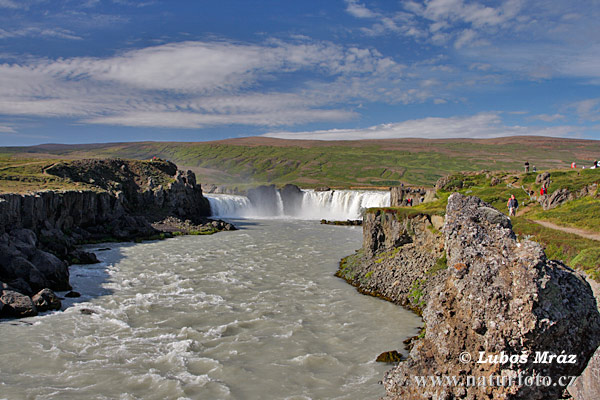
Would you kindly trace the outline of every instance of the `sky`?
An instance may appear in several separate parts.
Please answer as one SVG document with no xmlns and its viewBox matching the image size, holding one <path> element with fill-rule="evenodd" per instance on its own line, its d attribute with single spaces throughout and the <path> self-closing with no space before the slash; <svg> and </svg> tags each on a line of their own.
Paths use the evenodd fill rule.
<svg viewBox="0 0 600 400">
<path fill-rule="evenodd" d="M 202 141 L 260 135 L 283 138 L 335 140 L 389 138 L 483 138 L 520 135 L 536 135 L 600 140 L 600 4 L 599 0 L 508 0 L 486 1 L 454 0 L 302 0 L 223 0 L 219 1 L 197 0 L 0 0 L 0 146 L 52 143 L 87 143 L 137 141 Z"/>
</svg>

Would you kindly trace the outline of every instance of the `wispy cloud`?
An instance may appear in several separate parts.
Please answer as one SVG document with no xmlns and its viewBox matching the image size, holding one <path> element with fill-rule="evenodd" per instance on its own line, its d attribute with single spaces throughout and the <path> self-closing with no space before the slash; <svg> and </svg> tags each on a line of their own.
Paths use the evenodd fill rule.
<svg viewBox="0 0 600 400">
<path fill-rule="evenodd" d="M 17 9 L 23 8 L 23 4 L 19 4 L 18 2 L 11 0 L 0 0 L 0 8 Z"/>
<path fill-rule="evenodd" d="M 600 98 L 592 98 L 572 103 L 566 106 L 567 109 L 574 110 L 578 117 L 583 120 L 588 121 L 600 121 Z"/>
<path fill-rule="evenodd" d="M 347 0 L 347 12 L 368 24 L 359 30 L 369 35 L 395 34 L 413 39 L 419 44 L 428 43 L 445 48 L 450 45 L 457 55 L 465 58 L 465 64 L 471 65 L 470 71 L 480 70 L 476 66 L 487 66 L 536 79 L 546 79 L 556 77 L 572 77 L 589 78 L 591 84 L 600 84 L 600 45 L 596 38 L 600 36 L 600 27 L 597 23 L 600 13 L 597 2 L 590 0 L 583 0 L 576 2 L 540 0 L 504 0 L 486 3 L 464 0 L 403 1 L 400 9 L 374 10 L 368 0 L 361 2 Z"/>
<path fill-rule="evenodd" d="M 270 126 L 281 126 L 320 121 L 339 121 L 354 118 L 358 115 L 340 104 L 366 98 L 390 100 L 394 97 L 393 90 L 399 91 L 396 101 L 419 101 L 424 94 L 390 85 L 390 76 L 400 77 L 405 67 L 373 50 L 354 47 L 346 48 L 329 43 L 287 43 L 273 40 L 260 46 L 226 42 L 181 42 L 128 51 L 109 58 L 36 59 L 28 63 L 0 64 L 0 114 L 10 115 L 75 118 L 83 123 L 186 128 L 236 124 Z M 275 82 L 286 81 L 290 76 L 298 83 L 287 92 L 264 89 Z"/>
<path fill-rule="evenodd" d="M 16 131 L 14 127 L 13 126 L 5 125 L 0 124 L 0 133 L 15 133 Z"/>
<path fill-rule="evenodd" d="M 341 129 L 295 132 L 284 131 L 267 133 L 263 136 L 288 139 L 325 140 L 350 140 L 373 139 L 420 138 L 432 139 L 455 138 L 487 138 L 523 135 L 532 136 L 547 136 L 562 137 L 576 134 L 582 131 L 581 127 L 567 126 L 547 127 L 543 128 L 537 127 L 510 126 L 504 125 L 499 113 L 481 113 L 476 115 L 464 117 L 434 118 L 434 117 L 412 120 L 396 123 L 378 125 L 362 129 Z"/>
<path fill-rule="evenodd" d="M 541 114 L 537 115 L 533 115 L 527 118 L 530 120 L 537 120 L 545 122 L 552 122 L 566 119 L 566 116 L 561 114 L 551 114 L 553 115 L 545 114 Z"/>
<path fill-rule="evenodd" d="M 53 28 L 31 27 L 26 28 L 22 28 L 14 30 L 5 30 L 0 28 L 0 39 L 23 37 L 50 37 L 64 39 L 74 40 L 78 40 L 83 39 L 72 31 L 60 28 Z"/>
</svg>

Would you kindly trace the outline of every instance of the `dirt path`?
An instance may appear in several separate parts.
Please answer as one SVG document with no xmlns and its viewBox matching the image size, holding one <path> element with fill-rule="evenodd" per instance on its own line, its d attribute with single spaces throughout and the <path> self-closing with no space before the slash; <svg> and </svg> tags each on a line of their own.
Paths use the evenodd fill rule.
<svg viewBox="0 0 600 400">
<path fill-rule="evenodd" d="M 557 225 L 548 221 L 534 220 L 534 222 L 546 227 L 557 230 L 578 235 L 579 236 L 590 239 L 600 241 L 600 234 L 593 232 L 577 228 L 565 227 Z"/>
</svg>

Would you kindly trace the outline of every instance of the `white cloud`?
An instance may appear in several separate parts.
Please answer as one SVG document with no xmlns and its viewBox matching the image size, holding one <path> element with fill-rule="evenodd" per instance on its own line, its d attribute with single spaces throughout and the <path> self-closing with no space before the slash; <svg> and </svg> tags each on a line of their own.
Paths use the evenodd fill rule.
<svg viewBox="0 0 600 400">
<path fill-rule="evenodd" d="M 368 9 L 362 4 L 359 3 L 355 0 L 346 0 L 347 6 L 346 11 L 352 15 L 359 18 L 374 18 L 377 14 Z"/>
<path fill-rule="evenodd" d="M 563 137 L 580 132 L 582 128 L 569 126 L 548 127 L 544 128 L 536 127 L 510 126 L 504 125 L 498 113 L 483 113 L 472 116 L 462 117 L 437 118 L 433 117 L 406 121 L 398 123 L 383 124 L 361 129 L 339 129 L 301 132 L 271 132 L 263 136 L 288 139 L 323 140 L 350 140 L 373 139 L 420 138 L 427 139 L 462 138 L 486 138 L 523 135 L 532 136 L 546 136 Z"/>
<path fill-rule="evenodd" d="M 20 5 L 18 2 L 10 0 L 0 0 L 0 8 L 4 8 L 15 9 L 23 8 L 23 5 Z"/>
<path fill-rule="evenodd" d="M 590 121 L 600 121 L 600 98 L 593 98 L 584 100 L 570 104 L 565 108 L 570 109 L 574 109 L 579 118 L 583 120 Z"/>
<path fill-rule="evenodd" d="M 24 63 L 0 64 L 0 114 L 8 115 L 73 118 L 83 123 L 186 128 L 236 124 L 270 126 L 281 126 L 320 121 L 339 121 L 355 118 L 358 114 L 339 105 L 348 101 L 375 100 L 412 102 L 427 98 L 426 92 L 406 87 L 401 78 L 405 67 L 371 49 L 352 47 L 346 48 L 328 43 L 299 44 L 271 41 L 262 45 L 249 45 L 225 42 L 182 42 L 133 50 L 108 58 L 80 57 L 54 60 L 39 59 Z M 264 87 L 287 81 L 294 83 L 287 92 L 278 92 Z M 390 82 L 390 78 L 398 80 L 395 84 Z"/>
<path fill-rule="evenodd" d="M 470 29 L 465 29 L 465 30 L 461 32 L 461 33 L 456 40 L 454 46 L 455 48 L 459 49 L 463 47 L 471 42 L 475 39 L 476 35 L 475 31 L 474 31 Z"/>
<path fill-rule="evenodd" d="M 22 28 L 14 30 L 5 30 L 0 28 L 0 39 L 14 38 L 21 37 L 50 37 L 64 39 L 74 40 L 78 40 L 83 39 L 72 31 L 60 28 L 53 28 L 31 27 L 27 28 Z"/>
<path fill-rule="evenodd" d="M 15 133 L 16 131 L 14 128 L 14 127 L 7 125 L 0 125 L 0 133 Z"/>
<path fill-rule="evenodd" d="M 559 114 L 555 114 L 551 115 L 547 114 L 540 114 L 538 115 L 533 115 L 528 118 L 530 120 L 538 120 L 546 122 L 553 122 L 559 120 L 563 120 L 566 118 L 565 115 Z"/>
</svg>

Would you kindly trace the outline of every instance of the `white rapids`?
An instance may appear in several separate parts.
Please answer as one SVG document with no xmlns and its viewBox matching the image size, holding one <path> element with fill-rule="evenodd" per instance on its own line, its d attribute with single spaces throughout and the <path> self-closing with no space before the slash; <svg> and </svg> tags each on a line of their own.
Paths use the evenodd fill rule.
<svg viewBox="0 0 600 400">
<path fill-rule="evenodd" d="M 420 318 L 402 308 L 379 299 L 362 295 L 342 280 L 333 276 L 340 258 L 360 246 L 361 230 L 355 227 L 335 227 L 301 220 L 234 220 L 241 230 L 208 236 L 189 236 L 138 244 L 103 244 L 89 249 L 110 248 L 97 253 L 102 262 L 96 265 L 71 267 L 71 283 L 83 295 L 80 299 L 65 299 L 66 310 L 26 319 L 0 322 L 0 399 L 67 399 L 212 399 L 375 399 L 385 394 L 379 382 L 389 366 L 374 362 L 380 352 L 403 348 L 402 340 L 418 333 Z"/>
</svg>

